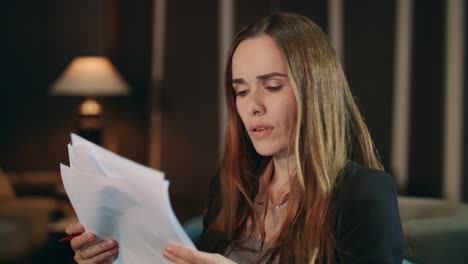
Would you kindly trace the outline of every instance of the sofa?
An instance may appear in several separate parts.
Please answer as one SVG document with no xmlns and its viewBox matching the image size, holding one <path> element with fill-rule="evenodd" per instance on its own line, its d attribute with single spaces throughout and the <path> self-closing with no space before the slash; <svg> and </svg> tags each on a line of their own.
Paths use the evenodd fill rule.
<svg viewBox="0 0 468 264">
<path fill-rule="evenodd" d="M 3 244 L 0 248 L 0 263 L 26 263 L 30 261 L 31 256 L 40 251 L 46 244 L 49 236 L 49 230 L 48 226 L 52 219 L 60 209 L 59 201 L 50 197 L 32 196 L 25 196 L 17 197 L 10 179 L 0 167 L 0 240 Z"/>
<path fill-rule="evenodd" d="M 399 201 L 400 213 L 405 235 L 407 259 L 414 263 L 434 264 L 447 263 L 468 263 L 468 205 L 440 199 L 400 196 Z"/>
<path fill-rule="evenodd" d="M 448 263 L 453 264 L 464 263 L 468 263 L 468 205 L 439 199 L 404 196 L 399 196 L 398 200 L 405 239 L 406 260 L 402 263 L 443 264 Z M 191 219 L 184 223 L 184 228 L 186 232 L 193 241 L 197 240 L 203 228 L 202 219 L 202 215 Z"/>
</svg>

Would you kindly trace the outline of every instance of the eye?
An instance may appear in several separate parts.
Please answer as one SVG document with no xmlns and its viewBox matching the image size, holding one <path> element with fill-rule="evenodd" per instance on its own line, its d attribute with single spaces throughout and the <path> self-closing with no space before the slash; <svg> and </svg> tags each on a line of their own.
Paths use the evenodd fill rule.
<svg viewBox="0 0 468 264">
<path fill-rule="evenodd" d="M 249 89 L 249 86 L 244 83 L 235 83 L 237 84 L 233 84 L 234 93 L 236 97 L 239 96 L 244 96 L 248 93 Z"/>
<path fill-rule="evenodd" d="M 242 97 L 246 95 L 248 91 L 249 90 L 240 90 L 235 92 L 236 97 L 238 96 Z"/>
<path fill-rule="evenodd" d="M 263 84 L 264 88 L 272 92 L 277 91 L 281 89 L 283 85 L 283 82 L 281 80 L 275 79 L 268 79 L 263 82 Z"/>
<path fill-rule="evenodd" d="M 272 92 L 280 90 L 282 87 L 282 85 L 278 85 L 280 86 L 266 86 L 265 88 L 270 91 L 274 91 Z"/>
</svg>

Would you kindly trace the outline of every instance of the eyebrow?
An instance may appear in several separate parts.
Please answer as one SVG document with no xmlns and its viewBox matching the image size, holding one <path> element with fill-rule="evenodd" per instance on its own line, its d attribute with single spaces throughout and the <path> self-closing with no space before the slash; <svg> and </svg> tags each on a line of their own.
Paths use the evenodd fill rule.
<svg viewBox="0 0 468 264">
<path fill-rule="evenodd" d="M 276 72 L 266 74 L 257 76 L 256 79 L 260 81 L 269 79 L 275 77 L 289 77 L 285 74 L 284 74 Z M 232 80 L 232 84 L 241 84 L 245 83 L 245 80 L 242 78 L 237 78 L 239 79 L 234 79 Z"/>
</svg>

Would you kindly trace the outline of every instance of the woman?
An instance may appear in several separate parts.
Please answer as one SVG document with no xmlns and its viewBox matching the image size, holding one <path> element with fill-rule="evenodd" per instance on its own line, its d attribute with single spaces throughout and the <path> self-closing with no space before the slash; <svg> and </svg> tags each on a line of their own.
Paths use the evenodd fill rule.
<svg viewBox="0 0 468 264">
<path fill-rule="evenodd" d="M 395 188 L 391 178 L 383 169 L 364 121 L 353 99 L 342 69 L 328 40 L 320 28 L 308 19 L 297 14 L 279 13 L 262 19 L 238 33 L 230 50 L 226 70 L 226 94 L 228 110 L 228 122 L 224 156 L 219 177 L 213 179 L 204 222 L 204 230 L 198 244 L 198 252 L 179 245 L 168 244 L 163 256 L 174 263 L 400 263 L 403 259 L 403 238 Z M 101 243 L 90 247 L 85 247 L 93 238 L 93 234 L 85 233 L 71 241 L 79 263 L 99 263 L 117 252 L 115 241 Z M 68 227 L 67 232 L 73 234 L 85 232 L 80 224 Z M 87 262 L 82 260 L 95 259 Z"/>
</svg>

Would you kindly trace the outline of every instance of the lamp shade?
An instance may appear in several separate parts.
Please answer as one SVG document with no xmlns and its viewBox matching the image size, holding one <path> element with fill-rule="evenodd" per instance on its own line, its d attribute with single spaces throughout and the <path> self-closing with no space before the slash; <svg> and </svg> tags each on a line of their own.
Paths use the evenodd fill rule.
<svg viewBox="0 0 468 264">
<path fill-rule="evenodd" d="M 54 95 L 79 96 L 93 97 L 96 96 L 113 96 L 126 95 L 130 93 L 130 88 L 128 84 L 120 75 L 113 65 L 107 58 L 99 56 L 84 56 L 74 58 L 63 73 L 53 84 L 50 92 Z"/>
</svg>

